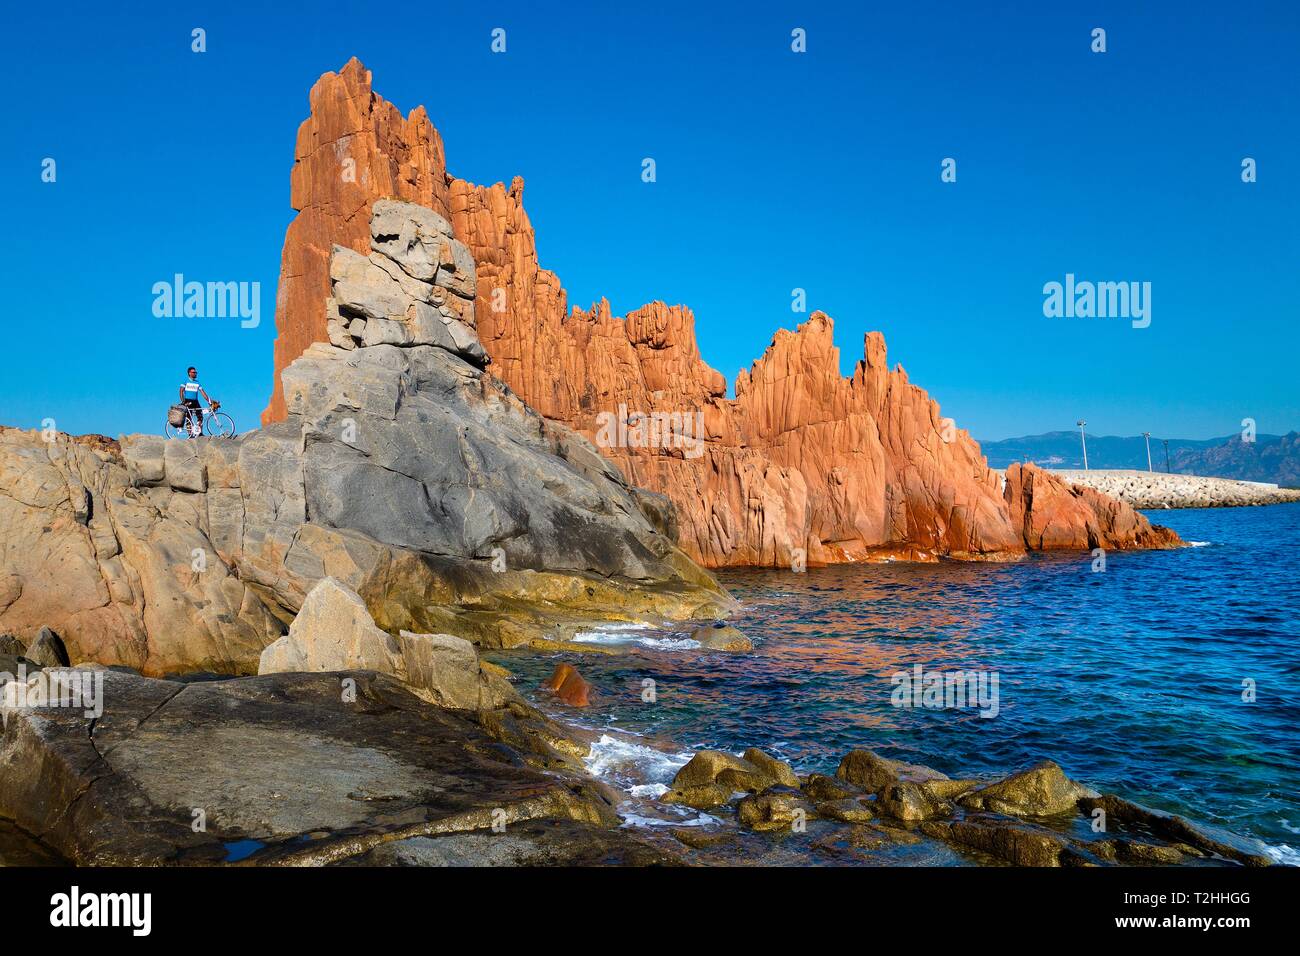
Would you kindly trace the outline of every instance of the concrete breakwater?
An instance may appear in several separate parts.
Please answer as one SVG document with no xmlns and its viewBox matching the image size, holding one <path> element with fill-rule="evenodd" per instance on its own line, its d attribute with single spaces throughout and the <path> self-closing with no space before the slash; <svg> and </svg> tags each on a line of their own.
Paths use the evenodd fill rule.
<svg viewBox="0 0 1300 956">
<path fill-rule="evenodd" d="M 1071 484 L 1091 488 L 1121 500 L 1138 509 L 1229 507 L 1264 505 L 1300 501 L 1300 489 L 1281 488 L 1276 485 L 1219 478 L 1132 470 L 1104 469 L 1100 470 L 1057 470 L 1052 472 Z"/>
</svg>

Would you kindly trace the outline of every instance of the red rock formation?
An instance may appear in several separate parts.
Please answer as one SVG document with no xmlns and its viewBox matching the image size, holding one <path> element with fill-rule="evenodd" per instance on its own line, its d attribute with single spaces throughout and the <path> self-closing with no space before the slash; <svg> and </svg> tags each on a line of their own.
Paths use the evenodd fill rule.
<svg viewBox="0 0 1300 956">
<path fill-rule="evenodd" d="M 284 419 L 286 413 L 279 373 L 316 341 L 327 341 L 324 305 L 329 289 L 329 251 L 334 243 L 364 254 L 370 253 L 369 219 L 371 205 L 376 198 L 392 197 L 418 203 L 447 216 L 448 187 L 442 141 L 422 106 L 412 111 L 409 117 L 371 91 L 371 74 L 353 57 L 339 74 L 327 73 L 311 88 L 311 114 L 299 127 L 291 176 L 291 205 L 298 213 L 286 232 L 276 309 L 277 337 L 274 349 L 274 384 L 271 400 L 262 417 L 263 424 Z"/>
<path fill-rule="evenodd" d="M 1143 547 L 1175 539 L 1126 506 L 1100 495 L 1082 494 L 1040 472 L 1012 469 L 1005 480 L 987 467 L 976 442 L 941 416 L 939 406 L 899 368 L 888 370 L 883 336 L 871 332 L 852 378 L 840 376 L 830 317 L 816 312 L 794 332 L 779 330 L 763 357 L 737 378 L 734 401 L 726 398 L 726 380 L 699 356 L 691 310 L 656 302 L 617 318 L 606 301 L 570 312 L 559 279 L 538 263 L 534 233 L 522 203 L 523 181 L 480 187 L 447 176 L 442 141 L 421 107 L 406 118 L 371 91 L 370 74 L 353 58 L 339 74 L 326 73 L 311 90 L 312 114 L 300 128 L 292 182 L 293 206 L 300 211 L 286 235 L 277 316 L 275 390 L 263 421 L 279 420 L 284 414 L 279 372 L 312 342 L 326 339 L 327 256 L 332 242 L 367 252 L 369 205 L 385 195 L 421 203 L 448 217 L 458 238 L 472 250 L 478 266 L 477 328 L 495 373 L 540 413 L 576 428 L 597 442 L 633 484 L 667 494 L 677 506 L 682 548 L 702 564 L 784 566 L 895 557 L 915 559 L 1019 556 L 1028 547 Z M 688 440 L 635 448 L 638 424 L 656 426 L 677 415 L 673 430 Z"/>
<path fill-rule="evenodd" d="M 584 707 L 589 706 L 590 686 L 572 665 L 560 662 L 556 667 L 551 676 L 540 686 L 544 689 L 553 691 L 563 703 L 576 707 Z"/>
<path fill-rule="evenodd" d="M 1006 498 L 1013 522 L 1022 530 L 1026 546 L 1032 549 L 1153 548 L 1176 547 L 1182 543 L 1173 531 L 1150 523 L 1127 504 L 1093 489 L 1067 483 L 1059 477 L 1030 464 L 1013 463 L 1007 470 Z"/>
</svg>

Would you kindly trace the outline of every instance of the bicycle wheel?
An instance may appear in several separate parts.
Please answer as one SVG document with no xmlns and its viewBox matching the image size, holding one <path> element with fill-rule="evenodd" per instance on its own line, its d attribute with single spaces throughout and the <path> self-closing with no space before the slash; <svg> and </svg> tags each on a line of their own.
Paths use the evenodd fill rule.
<svg viewBox="0 0 1300 956">
<path fill-rule="evenodd" d="M 165 434 L 168 439 L 182 438 L 189 437 L 188 434 L 187 426 L 174 426 L 168 421 L 165 427 Z"/>
<path fill-rule="evenodd" d="M 213 437 L 230 438 L 235 437 L 235 426 L 230 416 L 224 413 L 218 412 L 208 416 L 206 424 L 209 435 Z"/>
</svg>

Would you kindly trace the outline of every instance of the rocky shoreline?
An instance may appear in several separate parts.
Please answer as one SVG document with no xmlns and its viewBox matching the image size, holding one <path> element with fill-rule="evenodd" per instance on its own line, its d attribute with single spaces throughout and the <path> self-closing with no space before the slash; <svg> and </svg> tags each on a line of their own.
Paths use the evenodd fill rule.
<svg viewBox="0 0 1300 956">
<path fill-rule="evenodd" d="M 1300 489 L 1281 488 L 1269 484 L 1190 475 L 1157 473 L 1132 470 L 1052 470 L 1053 474 L 1075 486 L 1093 489 L 1142 510 L 1258 506 L 1300 501 Z"/>
<path fill-rule="evenodd" d="M 27 669 L 26 688 L 97 677 L 102 683 L 97 714 L 71 707 L 17 706 L 18 676 L 0 676 L 4 733 L 0 740 L 0 863 L 103 865 L 719 865 L 776 863 L 1070 866 L 1115 865 L 1271 865 L 1263 846 L 1082 786 L 1049 760 L 997 779 L 959 779 L 859 749 L 845 755 L 834 775 L 805 774 L 753 747 L 740 756 L 704 749 L 682 766 L 660 803 L 703 811 L 693 822 L 650 828 L 625 826 L 626 796 L 583 768 L 590 743 L 523 700 L 503 670 L 481 661 L 472 646 L 456 638 L 406 634 L 400 643 L 343 606 L 356 596 L 324 583 L 285 642 L 326 654 L 307 664 L 269 647 L 259 677 L 147 678 L 124 668 L 43 666 L 12 652 L 2 664 Z M 367 659 L 403 676 L 352 668 Z M 339 651 L 344 634 L 365 635 Z M 281 665 L 316 669 L 281 673 Z M 9 637 L 8 650 L 27 650 Z"/>
</svg>

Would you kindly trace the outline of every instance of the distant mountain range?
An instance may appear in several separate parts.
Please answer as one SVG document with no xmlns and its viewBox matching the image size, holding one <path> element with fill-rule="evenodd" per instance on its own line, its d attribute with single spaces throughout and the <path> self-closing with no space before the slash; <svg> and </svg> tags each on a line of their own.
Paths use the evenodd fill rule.
<svg viewBox="0 0 1300 956">
<path fill-rule="evenodd" d="M 1154 470 L 1275 483 L 1290 487 L 1300 487 L 1300 432 L 1293 432 L 1283 436 L 1258 434 L 1254 442 L 1244 442 L 1239 435 L 1205 440 L 1169 439 L 1167 462 L 1164 440 L 1154 435 L 1150 440 L 1151 464 Z M 1078 431 L 1057 431 L 1039 435 L 979 443 L 992 468 L 1005 468 L 1014 461 L 1031 461 L 1048 468 L 1068 469 L 1084 467 Z M 1096 436 L 1089 434 L 1087 438 L 1088 463 L 1091 468 L 1147 470 L 1148 465 L 1146 444 L 1143 437 Z"/>
</svg>

